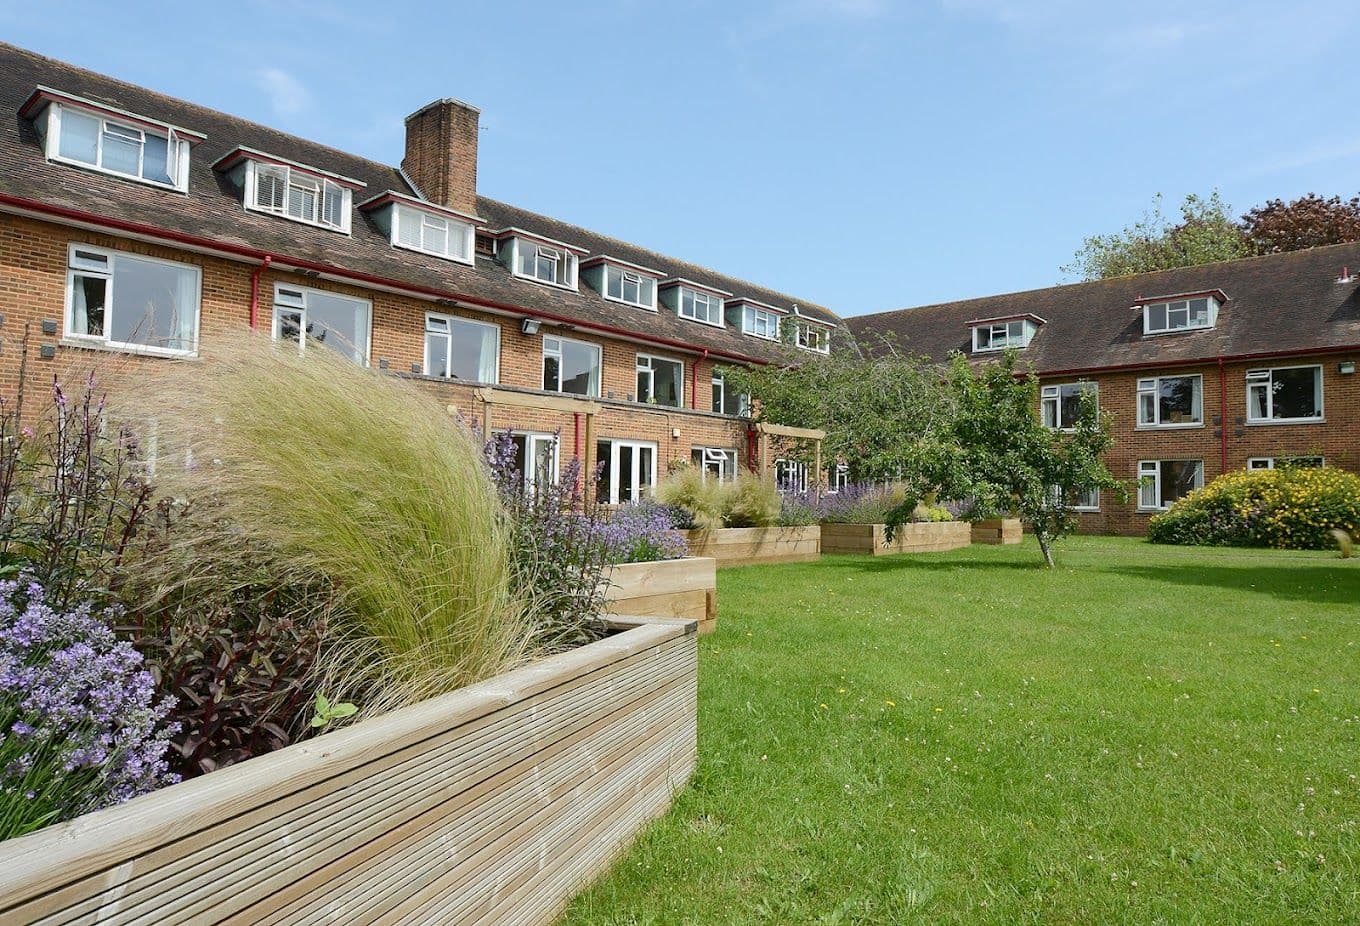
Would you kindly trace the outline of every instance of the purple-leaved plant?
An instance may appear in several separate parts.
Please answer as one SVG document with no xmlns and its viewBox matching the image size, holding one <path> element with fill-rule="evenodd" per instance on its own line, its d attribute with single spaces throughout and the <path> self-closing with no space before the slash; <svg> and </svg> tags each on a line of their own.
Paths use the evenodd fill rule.
<svg viewBox="0 0 1360 926">
<path fill-rule="evenodd" d="M 152 675 L 144 668 L 142 656 L 128 643 L 117 638 L 109 624 L 110 614 L 94 614 L 87 603 L 68 609 L 52 608 L 43 587 L 26 575 L 0 582 L 0 839 L 11 837 L 128 799 L 179 779 L 168 772 L 166 753 L 176 725 L 164 723 L 173 702 L 157 698 Z"/>
</svg>

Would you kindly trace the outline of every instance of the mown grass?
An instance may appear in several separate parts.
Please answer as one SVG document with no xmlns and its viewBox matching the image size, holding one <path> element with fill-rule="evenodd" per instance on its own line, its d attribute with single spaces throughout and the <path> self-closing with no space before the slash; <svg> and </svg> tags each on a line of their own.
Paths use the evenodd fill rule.
<svg viewBox="0 0 1360 926">
<path fill-rule="evenodd" d="M 567 924 L 1230 923 L 1360 923 L 1360 564 L 1325 554 L 1159 547 L 1127 539 L 1076 538 L 1060 547 L 1058 571 L 1044 572 L 1035 546 L 970 548 L 931 556 L 837 557 L 806 565 L 752 567 L 721 573 L 719 630 L 701 643 L 700 769 L 675 806 L 602 881 L 576 900 L 564 920 Z"/>
</svg>

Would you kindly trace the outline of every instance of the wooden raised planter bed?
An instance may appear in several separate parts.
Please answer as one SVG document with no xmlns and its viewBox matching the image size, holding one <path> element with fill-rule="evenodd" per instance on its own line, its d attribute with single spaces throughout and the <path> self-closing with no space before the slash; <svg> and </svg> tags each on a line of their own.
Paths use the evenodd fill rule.
<svg viewBox="0 0 1360 926">
<path fill-rule="evenodd" d="M 631 624 L 621 633 L 463 689 L 20 838 L 0 843 L 0 922 L 7 924 L 294 924 L 318 922 L 356 924 L 550 924 L 577 890 L 608 867 L 648 821 L 662 813 L 692 773 L 696 758 L 697 646 L 693 623 Z"/>
<path fill-rule="evenodd" d="M 628 617 L 658 617 L 699 621 L 699 633 L 711 632 L 716 626 L 716 562 L 711 557 L 689 557 L 680 559 L 640 563 L 630 563 L 613 566 L 608 576 L 609 586 L 606 594 L 608 613 Z"/>
<path fill-rule="evenodd" d="M 884 555 L 888 554 L 945 551 L 968 546 L 971 541 L 971 525 L 964 521 L 910 523 L 902 525 L 896 530 L 891 544 L 886 541 L 886 524 L 863 524 L 823 523 L 822 528 L 822 548 L 825 553 Z"/>
<path fill-rule="evenodd" d="M 1007 545 L 1021 543 L 1023 538 L 1022 522 L 1017 518 L 1007 518 L 1003 519 L 988 519 L 972 523 L 972 542 L 977 544 L 998 545 Z"/>
<path fill-rule="evenodd" d="M 690 530 L 681 532 L 689 545 L 692 555 L 716 558 L 719 568 L 746 565 L 801 562 L 818 560 L 821 553 L 821 527 L 817 525 L 792 527 L 724 528 L 711 531 Z"/>
</svg>

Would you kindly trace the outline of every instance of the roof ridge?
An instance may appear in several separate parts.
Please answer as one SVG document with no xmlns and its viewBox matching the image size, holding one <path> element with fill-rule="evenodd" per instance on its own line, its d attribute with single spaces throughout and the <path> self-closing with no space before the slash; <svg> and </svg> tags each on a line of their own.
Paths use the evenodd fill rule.
<svg viewBox="0 0 1360 926">
<path fill-rule="evenodd" d="M 1092 280 L 1083 280 L 1032 288 L 898 308 L 866 313 L 848 317 L 855 319 L 875 318 L 902 313 L 944 308 L 980 301 L 1018 297 L 1069 287 L 1095 287 L 1122 282 L 1139 277 L 1154 277 L 1159 275 L 1215 267 L 1226 267 L 1256 261 L 1289 259 L 1325 250 L 1360 246 L 1360 240 L 1320 245 L 1288 251 L 1245 256 L 1231 259 L 1120 275 Z"/>
<path fill-rule="evenodd" d="M 58 58 L 18 46 L 8 42 L 0 41 L 0 48 L 34 59 L 78 72 L 98 82 L 112 83 L 137 93 L 150 95 L 177 106 L 187 107 L 200 112 L 227 120 L 243 123 L 250 128 L 284 136 L 297 142 L 315 147 L 401 175 L 399 167 L 342 149 L 330 144 L 313 140 L 250 118 L 210 107 L 111 75 L 107 75 Z"/>
<path fill-rule="evenodd" d="M 684 265 L 714 276 L 756 287 L 789 299 L 791 304 L 816 309 L 824 312 L 838 321 L 844 321 L 844 317 L 826 306 L 806 300 L 797 300 L 786 292 L 689 261 L 605 233 L 597 232 L 572 222 L 568 222 L 536 211 L 501 201 L 489 196 L 479 194 L 479 199 L 484 199 L 501 206 L 519 211 L 557 224 L 569 226 L 589 235 L 658 257 L 667 262 Z M 608 252 L 601 252 L 601 256 L 608 255 Z M 733 298 L 740 298 L 739 294 Z"/>
</svg>

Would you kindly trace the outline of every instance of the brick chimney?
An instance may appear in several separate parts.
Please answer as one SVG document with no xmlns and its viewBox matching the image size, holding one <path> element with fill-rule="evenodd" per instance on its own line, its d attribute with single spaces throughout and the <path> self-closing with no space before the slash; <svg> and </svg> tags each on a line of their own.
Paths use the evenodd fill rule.
<svg viewBox="0 0 1360 926">
<path fill-rule="evenodd" d="M 429 104 L 406 118 L 406 142 L 402 168 L 429 201 L 472 215 L 477 215 L 477 159 L 480 110 L 459 100 L 443 99 Z"/>
</svg>

